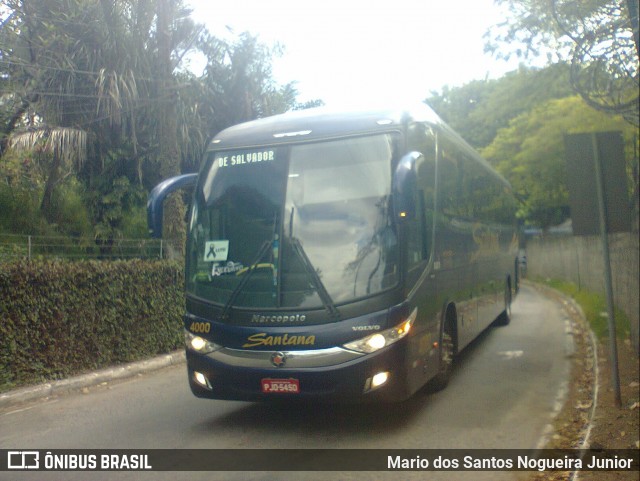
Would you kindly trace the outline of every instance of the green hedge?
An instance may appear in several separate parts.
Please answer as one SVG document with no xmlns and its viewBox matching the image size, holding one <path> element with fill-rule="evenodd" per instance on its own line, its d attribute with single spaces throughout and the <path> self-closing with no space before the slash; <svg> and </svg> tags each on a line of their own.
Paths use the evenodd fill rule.
<svg viewBox="0 0 640 481">
<path fill-rule="evenodd" d="M 0 392 L 22 385 L 63 378 L 70 375 L 145 358 L 174 350 L 182 345 L 182 316 L 184 311 L 183 270 L 179 264 L 165 261 L 150 261 L 134 260 L 101 262 L 97 261 L 68 262 L 60 261 L 18 261 L 0 264 Z"/>
</svg>

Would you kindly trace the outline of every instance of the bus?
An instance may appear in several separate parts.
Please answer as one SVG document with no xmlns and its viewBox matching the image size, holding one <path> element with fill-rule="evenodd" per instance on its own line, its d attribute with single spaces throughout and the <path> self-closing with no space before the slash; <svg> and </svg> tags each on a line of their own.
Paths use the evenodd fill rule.
<svg viewBox="0 0 640 481">
<path fill-rule="evenodd" d="M 510 307 L 517 290 L 518 235 L 515 214 L 517 205 L 509 184 L 425 104 L 406 111 L 385 110 L 342 113 L 321 108 L 288 113 L 241 124 L 220 132 L 211 142 L 198 174 L 188 174 L 165 181 L 150 193 L 148 208 L 151 235 L 162 235 L 162 199 L 176 187 L 194 186 L 187 234 L 185 276 L 186 310 L 184 321 L 188 378 L 193 395 L 203 398 L 252 401 L 283 399 L 396 402 L 407 399 L 422 388 L 441 389 L 448 383 L 455 357 L 488 326 L 509 324 Z"/>
</svg>

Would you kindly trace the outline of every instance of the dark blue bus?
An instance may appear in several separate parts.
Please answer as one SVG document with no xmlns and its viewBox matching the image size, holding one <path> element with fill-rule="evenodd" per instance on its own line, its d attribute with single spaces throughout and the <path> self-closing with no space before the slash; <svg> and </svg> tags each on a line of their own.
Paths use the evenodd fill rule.
<svg viewBox="0 0 640 481">
<path fill-rule="evenodd" d="M 176 186 L 195 184 L 186 245 L 186 313 L 184 319 L 189 384 L 196 397 L 235 400 L 301 399 L 403 401 L 428 383 L 435 389 L 446 386 L 455 356 L 490 324 L 508 324 L 511 301 L 517 289 L 517 252 L 516 203 L 508 183 L 424 104 L 411 111 L 335 113 L 322 109 L 294 112 L 237 125 L 221 132 L 211 143 L 199 173 L 170 179 L 154 190 L 149 199 L 150 229 L 157 234 L 161 232 L 162 200 Z"/>
</svg>

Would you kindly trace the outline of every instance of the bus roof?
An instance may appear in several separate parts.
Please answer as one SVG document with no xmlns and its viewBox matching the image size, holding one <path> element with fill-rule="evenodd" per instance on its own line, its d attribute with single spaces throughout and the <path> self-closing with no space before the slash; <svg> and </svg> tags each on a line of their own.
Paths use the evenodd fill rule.
<svg viewBox="0 0 640 481">
<path fill-rule="evenodd" d="M 321 107 L 285 113 L 239 124 L 221 131 L 211 142 L 208 150 L 223 150 L 254 147 L 328 139 L 350 135 L 390 131 L 412 122 L 424 122 L 433 126 L 454 142 L 460 150 L 483 166 L 510 189 L 510 184 L 497 172 L 456 132 L 452 129 L 426 104 L 420 103 L 404 109 L 377 109 L 344 111 Z"/>
<path fill-rule="evenodd" d="M 338 111 L 323 107 L 285 113 L 236 125 L 223 130 L 213 140 L 209 148 L 221 149 L 256 146 L 305 141 L 313 139 L 324 139 L 359 133 L 372 133 L 378 131 L 388 131 L 408 121 L 424 121 L 434 124 L 442 123 L 438 116 L 426 105 L 420 104 L 410 109 L 388 109 L 349 111 Z"/>
</svg>

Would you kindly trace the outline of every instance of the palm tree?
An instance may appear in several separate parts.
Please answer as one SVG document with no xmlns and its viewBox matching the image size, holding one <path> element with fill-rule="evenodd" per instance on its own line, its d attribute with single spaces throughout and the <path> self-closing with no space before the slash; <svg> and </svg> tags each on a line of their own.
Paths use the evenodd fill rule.
<svg viewBox="0 0 640 481">
<path fill-rule="evenodd" d="M 49 164 L 40 210 L 48 221 L 52 219 L 52 202 L 54 189 L 65 177 L 71 173 L 74 166 L 81 166 L 86 158 L 87 133 L 83 130 L 62 127 L 50 128 L 43 126 L 24 132 L 16 132 L 9 137 L 9 149 L 24 151 L 28 150 L 32 151 L 37 150 L 49 156 L 51 160 Z"/>
<path fill-rule="evenodd" d="M 4 0 L 11 13 L 0 29 L 0 118 L 4 125 L 0 138 L 0 150 L 5 143 L 15 149 L 39 149 L 49 161 L 41 210 L 46 213 L 56 186 L 73 171 L 86 187 L 95 223 L 102 225 L 101 235 L 117 234 L 117 210 L 105 200 L 117 186 L 127 185 L 139 191 L 149 189 L 165 177 L 180 173 L 182 169 L 195 170 L 209 138 L 222 128 L 237 122 L 284 111 L 294 106 L 296 93 L 292 83 L 280 89 L 271 78 L 270 59 L 277 49 L 269 49 L 249 35 L 241 35 L 238 42 L 229 44 L 219 41 L 191 21 L 180 0 L 50 0 L 43 2 L 28 0 Z M 179 68 L 181 59 L 192 47 L 202 50 L 210 63 L 201 79 Z M 183 208 L 178 201 L 175 208 L 164 209 L 170 218 L 164 224 L 179 237 L 184 218 Z"/>
<path fill-rule="evenodd" d="M 159 140 L 168 136 L 155 128 L 166 116 L 161 112 L 171 101 L 171 79 L 173 68 L 168 68 L 169 88 L 158 80 L 159 49 L 155 31 L 157 15 L 154 2 L 135 0 L 116 2 L 101 0 L 52 0 L 45 2 L 28 2 L 24 0 L 11 0 L 8 5 L 12 9 L 11 28 L 3 31 L 0 58 L 10 60 L 10 75 L 14 86 L 21 85 L 12 95 L 21 97 L 13 111 L 12 122 L 5 124 L 5 143 L 15 149 L 37 149 L 49 157 L 48 173 L 42 203 L 43 214 L 48 211 L 54 189 L 70 170 L 71 166 L 90 188 L 107 175 L 116 178 L 123 175 L 142 185 L 144 181 L 144 163 L 154 159 Z M 190 21 L 177 21 L 173 16 L 167 23 L 173 27 L 167 48 L 169 62 L 173 52 L 186 43 L 193 31 Z M 174 155 L 171 160 L 179 170 L 180 159 Z M 172 7 L 166 13 L 176 15 L 181 11 Z M 178 2 L 169 0 L 170 6 L 175 7 Z M 156 168 L 148 168 L 147 172 L 158 172 Z M 149 184 L 160 179 L 151 178 Z"/>
</svg>

